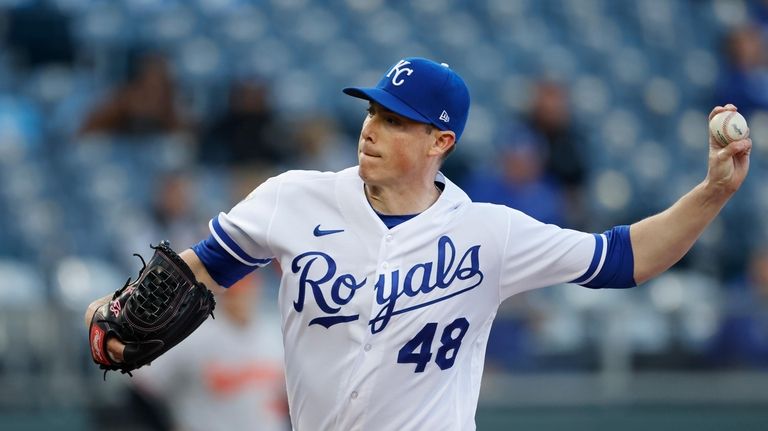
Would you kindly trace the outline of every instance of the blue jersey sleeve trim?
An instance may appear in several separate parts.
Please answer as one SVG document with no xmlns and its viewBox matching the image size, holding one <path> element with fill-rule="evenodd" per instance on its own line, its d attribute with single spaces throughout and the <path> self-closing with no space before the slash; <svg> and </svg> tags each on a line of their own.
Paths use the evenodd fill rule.
<svg viewBox="0 0 768 431">
<path fill-rule="evenodd" d="M 628 288 L 636 286 L 634 278 L 634 258 L 630 235 L 630 226 L 622 225 L 605 232 L 606 245 L 605 261 L 602 267 L 592 279 L 576 283 L 591 288 Z"/>
<path fill-rule="evenodd" d="M 250 256 L 226 233 L 220 224 L 217 216 L 211 220 L 211 229 L 212 233 L 217 239 L 221 241 L 221 246 L 223 247 L 233 255 L 241 262 L 247 265 L 254 266 L 262 266 L 271 262 L 271 259 L 257 259 Z"/>
<path fill-rule="evenodd" d="M 580 277 L 572 281 L 572 283 L 581 284 L 590 281 L 600 269 L 605 257 L 604 246 L 605 238 L 601 235 L 593 234 L 596 242 L 592 260 L 586 272 Z"/>
<path fill-rule="evenodd" d="M 220 285 L 228 288 L 254 270 L 254 266 L 244 264 L 233 256 L 211 235 L 206 239 L 191 247 L 201 261 L 212 278 Z"/>
</svg>

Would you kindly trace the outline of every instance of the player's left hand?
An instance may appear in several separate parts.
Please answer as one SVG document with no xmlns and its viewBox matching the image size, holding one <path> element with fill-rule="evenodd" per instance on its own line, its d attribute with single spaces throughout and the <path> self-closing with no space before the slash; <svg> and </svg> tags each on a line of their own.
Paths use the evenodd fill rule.
<svg viewBox="0 0 768 431">
<path fill-rule="evenodd" d="M 712 186 L 716 187 L 726 193 L 731 194 L 738 190 L 747 175 L 749 168 L 749 158 L 752 146 L 752 142 L 750 138 L 732 142 L 728 145 L 723 147 L 717 143 L 711 134 L 709 136 L 709 160 L 707 178 L 708 183 Z M 715 107 L 710 113 L 708 119 L 710 120 L 717 114 L 724 111 L 736 111 L 737 109 L 733 104 L 726 104 L 728 105 Z"/>
<path fill-rule="evenodd" d="M 186 338 L 211 315 L 216 304 L 212 292 L 203 284 L 199 282 L 184 260 L 172 249 L 166 240 L 153 247 L 154 254 L 147 264 L 142 258 L 143 267 L 136 281 L 129 280 L 108 299 L 103 297 L 90 305 L 85 318 L 90 316 L 89 329 L 89 342 L 93 360 L 104 370 L 117 370 L 127 373 L 148 364 Z"/>
</svg>

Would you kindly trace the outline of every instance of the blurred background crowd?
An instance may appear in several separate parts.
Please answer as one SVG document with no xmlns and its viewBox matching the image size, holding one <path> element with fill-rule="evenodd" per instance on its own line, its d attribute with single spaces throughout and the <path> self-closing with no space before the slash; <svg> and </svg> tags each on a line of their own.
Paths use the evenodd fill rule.
<svg viewBox="0 0 768 431">
<path fill-rule="evenodd" d="M 190 364 L 134 379 L 112 374 L 105 381 L 90 361 L 81 315 L 89 301 L 117 289 L 141 267 L 133 253 L 149 254 L 148 245 L 165 238 L 180 250 L 207 236 L 207 221 L 236 203 L 265 178 L 288 169 L 338 170 L 356 164 L 356 139 L 367 106 L 341 94 L 342 86 L 375 84 L 383 70 L 403 56 L 422 56 L 448 63 L 466 79 L 473 98 L 467 130 L 443 171 L 475 200 L 511 205 L 547 223 L 598 233 L 663 210 L 706 176 L 707 115 L 713 106 L 734 103 L 749 121 L 754 142 L 751 176 L 686 258 L 668 273 L 632 291 L 601 292 L 566 284 L 514 297 L 500 309 L 488 346 L 487 375 L 478 416 L 479 429 L 504 428 L 526 414 L 504 416 L 521 405 L 592 407 L 679 402 L 766 406 L 768 372 L 768 98 L 768 0 L 120 0 L 0 0 L 0 429 L 170 429 L 214 429 L 193 413 L 196 400 L 179 402 L 179 394 L 197 394 L 199 406 L 218 400 L 216 414 L 227 417 L 237 391 L 251 393 L 237 403 L 268 405 L 263 414 L 284 418 L 276 299 L 279 270 L 275 264 L 242 282 L 251 312 L 233 311 L 232 326 L 211 335 L 197 335 L 198 350 L 229 352 L 225 334 L 237 334 L 259 348 L 223 357 L 184 354 Z M 135 413 L 128 419 L 116 416 L 128 405 Z"/>
</svg>

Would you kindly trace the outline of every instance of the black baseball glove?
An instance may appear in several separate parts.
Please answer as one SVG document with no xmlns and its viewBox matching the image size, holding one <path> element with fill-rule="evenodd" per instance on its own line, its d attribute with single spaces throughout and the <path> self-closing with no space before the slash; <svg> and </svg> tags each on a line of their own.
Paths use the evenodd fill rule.
<svg viewBox="0 0 768 431">
<path fill-rule="evenodd" d="M 171 249 L 167 241 L 163 241 L 157 247 L 153 246 L 154 254 L 147 265 L 138 253 L 143 265 L 136 281 L 127 280 L 124 286 L 115 292 L 111 300 L 98 308 L 91 319 L 89 336 L 92 358 L 104 371 L 117 370 L 126 373 L 148 364 L 187 337 L 203 323 L 212 312 L 215 306 L 213 294 L 201 283 L 197 281 L 191 270 L 178 254 Z M 114 336 L 126 345 L 122 362 L 115 362 L 107 352 L 107 340 Z"/>
</svg>

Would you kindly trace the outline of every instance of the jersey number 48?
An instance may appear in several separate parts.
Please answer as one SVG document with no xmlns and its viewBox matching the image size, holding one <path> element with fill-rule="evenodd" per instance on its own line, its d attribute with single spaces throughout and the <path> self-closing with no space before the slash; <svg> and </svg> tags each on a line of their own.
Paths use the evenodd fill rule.
<svg viewBox="0 0 768 431">
<path fill-rule="evenodd" d="M 432 322 L 426 324 L 420 331 L 399 350 L 397 363 L 412 363 L 416 364 L 415 372 L 420 373 L 425 371 L 427 364 L 432 360 L 432 344 L 438 328 L 438 323 Z M 469 323 L 466 318 L 462 317 L 455 320 L 444 328 L 440 340 L 441 344 L 436 353 L 435 362 L 442 371 L 452 367 L 456 359 L 462 340 L 466 333 L 469 327 Z"/>
</svg>

